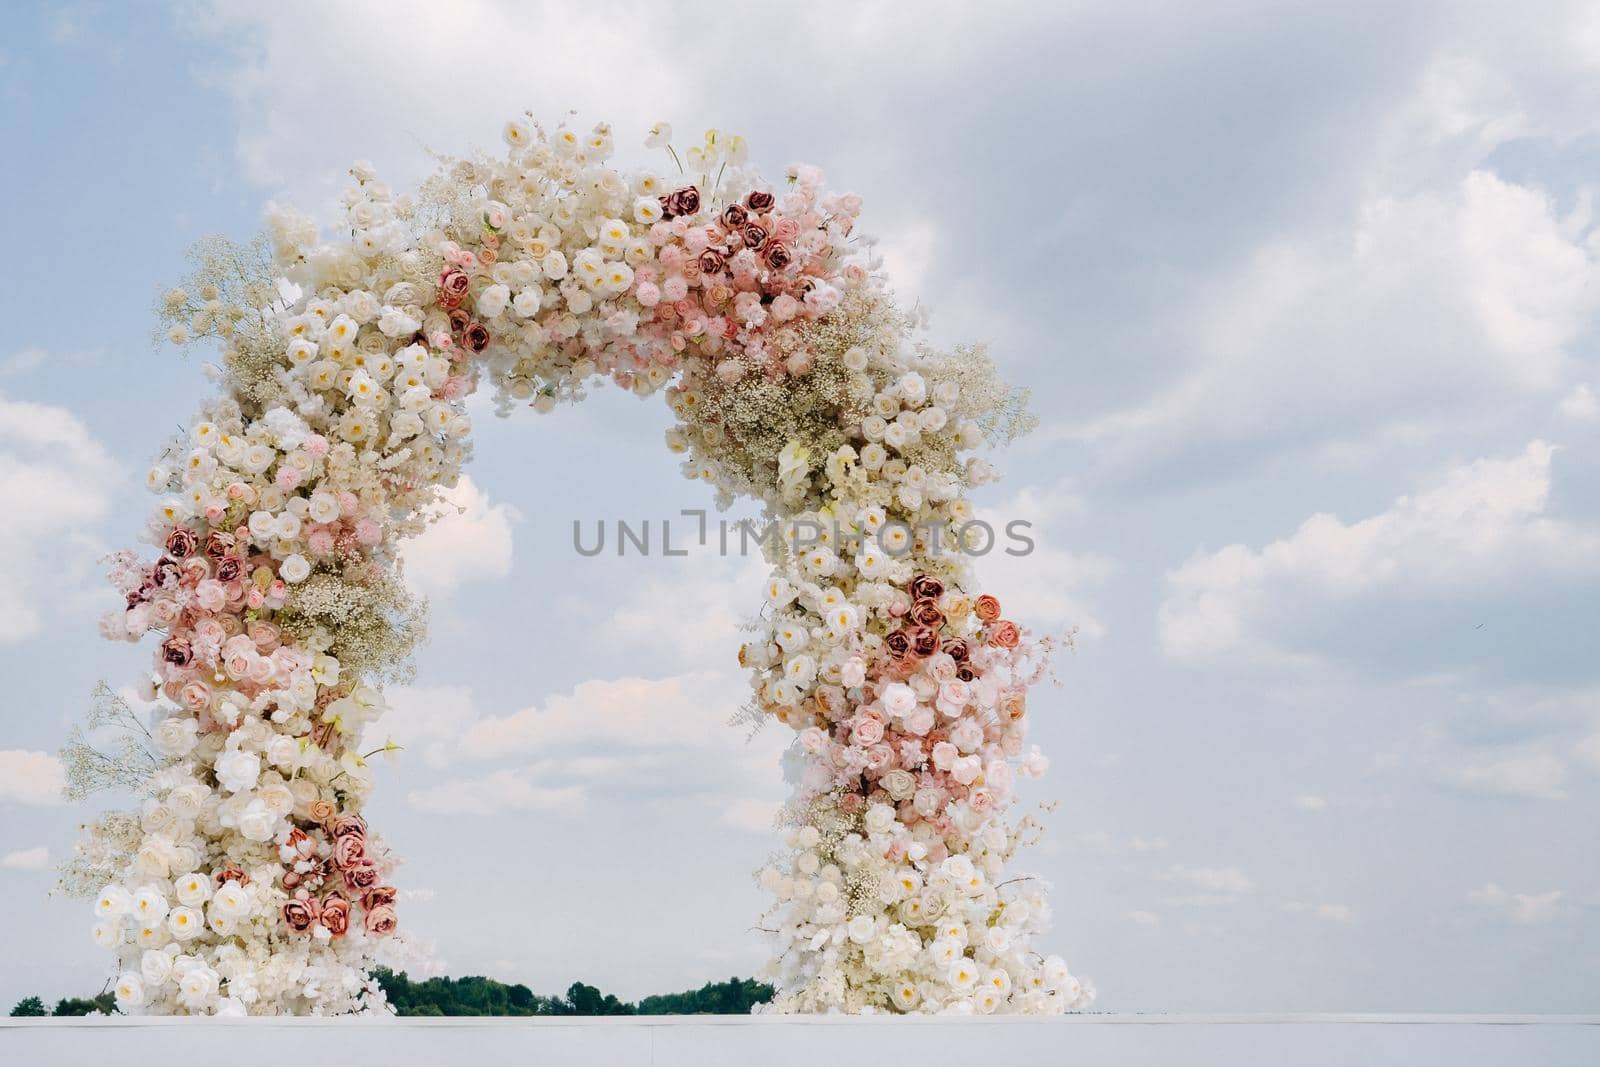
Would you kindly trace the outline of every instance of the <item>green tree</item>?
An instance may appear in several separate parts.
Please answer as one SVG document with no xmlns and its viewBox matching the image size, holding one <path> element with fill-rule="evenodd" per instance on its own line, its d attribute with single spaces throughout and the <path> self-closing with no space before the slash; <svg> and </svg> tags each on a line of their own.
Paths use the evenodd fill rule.
<svg viewBox="0 0 1600 1067">
<path fill-rule="evenodd" d="M 14 1017 L 43 1017 L 49 1014 L 42 1000 L 37 996 L 30 996 L 23 999 L 11 1010 L 10 1015 Z"/>
</svg>

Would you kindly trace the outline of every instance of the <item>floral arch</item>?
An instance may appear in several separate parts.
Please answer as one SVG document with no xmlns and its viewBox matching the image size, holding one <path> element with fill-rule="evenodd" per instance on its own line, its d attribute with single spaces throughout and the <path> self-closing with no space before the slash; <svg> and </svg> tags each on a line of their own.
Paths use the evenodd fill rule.
<svg viewBox="0 0 1600 1067">
<path fill-rule="evenodd" d="M 860 198 L 827 192 L 817 169 L 793 166 L 776 190 L 746 167 L 743 140 L 715 134 L 680 156 L 662 125 L 647 140 L 675 163 L 673 178 L 612 168 L 609 126 L 586 133 L 511 121 L 504 157 L 445 160 L 416 196 L 398 195 L 357 164 L 338 238 L 323 240 L 310 219 L 278 208 L 255 246 L 201 245 L 195 276 L 160 302 L 170 341 L 220 346 L 219 393 L 164 450 L 147 480 L 162 500 L 144 533 L 158 555 L 116 554 L 111 577 L 125 604 L 102 622 L 108 638 L 159 640 L 146 697 L 156 708 L 149 729 L 127 700 L 102 687 L 97 722 L 121 722 L 136 739 L 109 757 L 77 739 L 66 750 L 74 790 L 128 785 L 143 795 L 140 810 L 104 815 L 89 827 L 63 878 L 95 899 L 95 939 L 118 956 L 117 1002 L 129 1013 L 324 1014 L 383 1009 L 370 969 L 397 938 L 395 860 L 361 814 L 374 781 L 358 741 L 422 633 L 420 610 L 402 586 L 397 546 L 420 530 L 472 450 L 464 398 L 487 382 L 502 415 L 523 404 L 545 412 L 603 378 L 641 395 L 663 393 L 678 421 L 667 437 L 689 477 L 714 485 L 721 503 L 752 496 L 777 523 L 761 631 L 738 650 L 753 684 L 749 713 L 795 730 L 785 856 L 765 869 L 776 1012 L 1061 1012 L 1091 997 L 1060 960 L 1032 948 L 1050 913 L 1038 882 L 1006 874 L 1034 821 L 1008 819 L 1015 776 L 1042 773 L 1044 759 L 1024 745 L 1027 688 L 1045 671 L 1052 640 L 1020 630 L 976 584 L 960 544 L 973 515 L 964 493 L 994 475 L 969 449 L 1024 428 L 1023 397 L 1006 389 L 980 347 L 941 352 L 922 344 L 854 233 Z"/>
</svg>

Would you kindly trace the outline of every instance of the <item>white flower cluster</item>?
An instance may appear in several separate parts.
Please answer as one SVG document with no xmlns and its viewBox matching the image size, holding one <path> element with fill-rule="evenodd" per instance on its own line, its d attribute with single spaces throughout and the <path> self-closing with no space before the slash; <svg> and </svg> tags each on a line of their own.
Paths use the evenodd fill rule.
<svg viewBox="0 0 1600 1067">
<path fill-rule="evenodd" d="M 767 591 L 767 632 L 740 651 L 754 678 L 755 707 L 798 731 L 792 857 L 762 875 L 776 897 L 778 1011 L 1064 1011 L 1089 999 L 1061 962 L 1030 949 L 1049 912 L 1036 882 L 1002 875 L 1031 823 L 1007 824 L 1014 775 L 1041 773 L 1044 759 L 1024 749 L 1025 693 L 1050 651 L 977 595 L 960 550 L 973 512 L 964 492 L 993 474 L 971 451 L 1008 396 L 982 358 L 920 350 L 873 272 L 849 254 L 860 198 L 827 192 L 815 168 L 793 167 L 779 192 L 745 169 L 743 141 L 713 132 L 684 156 L 703 173 L 672 178 L 611 168 L 611 129 L 554 130 L 512 121 L 504 158 L 448 162 L 417 198 L 395 195 L 358 163 L 338 239 L 324 241 L 306 218 L 278 208 L 270 215 L 270 262 L 213 248 L 195 279 L 162 300 L 171 339 L 215 339 L 223 347 L 224 389 L 149 472 L 161 502 L 148 531 L 159 557 L 117 556 L 112 578 L 126 604 L 103 623 L 113 639 L 157 634 L 154 744 L 169 762 L 150 780 L 138 838 L 97 900 L 96 939 L 119 954 L 118 1002 L 130 1011 L 263 1014 L 365 1010 L 382 1002 L 366 974 L 397 922 L 391 858 L 359 814 L 372 784 L 365 756 L 352 747 L 383 706 L 376 684 L 405 661 L 421 627 L 399 580 L 399 543 L 423 525 L 440 488 L 454 484 L 472 446 L 464 400 L 487 375 L 502 413 L 521 402 L 546 411 L 600 377 L 643 395 L 665 387 L 680 424 L 668 435 L 689 476 L 760 497 L 789 533 L 767 545 L 776 571 Z M 103 857 L 122 839 L 107 828 L 90 852 Z"/>
</svg>

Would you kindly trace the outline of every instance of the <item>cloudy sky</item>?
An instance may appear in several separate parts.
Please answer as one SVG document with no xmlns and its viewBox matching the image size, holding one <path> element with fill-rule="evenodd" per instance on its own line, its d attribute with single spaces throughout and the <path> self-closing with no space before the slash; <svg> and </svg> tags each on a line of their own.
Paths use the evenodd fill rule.
<svg viewBox="0 0 1600 1067">
<path fill-rule="evenodd" d="M 55 752 L 98 681 L 134 678 L 150 651 L 101 643 L 93 621 L 111 602 L 95 559 L 130 540 L 151 503 L 140 487 L 146 459 L 203 395 L 202 360 L 151 347 L 152 299 L 198 236 L 248 236 L 274 197 L 326 214 L 351 159 L 369 159 L 399 187 L 427 172 L 427 151 L 490 147 L 515 112 L 611 120 L 628 146 L 654 121 L 743 133 L 768 173 L 803 159 L 859 193 L 901 293 L 930 309 L 939 339 L 987 339 L 1009 376 L 1032 386 L 1041 429 L 1000 456 L 1009 476 L 979 500 L 991 514 L 1035 521 L 1040 551 L 979 568 L 1013 614 L 1044 628 L 1078 627 L 1079 649 L 1035 703 L 1034 728 L 1054 767 L 1030 800 L 1060 801 L 1032 864 L 1055 884 L 1057 948 L 1116 1010 L 1593 1011 L 1600 980 L 1600 357 L 1600 17 L 1590 4 L 1205 4 L 985 4 L 756 6 L 283 3 L 11 6 L 0 17 L 1 232 L 15 260 L 0 291 L 0 677 L 0 912 L 8 918 L 0 1001 L 98 991 L 106 968 L 82 902 L 51 897 L 52 870 L 93 808 L 61 802 Z M 479 451 L 461 508 L 411 553 L 412 580 L 434 601 L 433 635 L 385 728 L 408 749 L 382 776 L 374 820 L 407 857 L 405 915 L 448 973 L 485 973 L 555 991 L 580 977 L 629 997 L 753 971 L 763 949 L 749 929 L 763 903 L 749 875 L 768 855 L 784 737 L 727 727 L 743 684 L 733 657 L 762 572 L 744 559 L 578 558 L 572 520 L 659 519 L 711 503 L 661 446 L 665 405 L 605 393 L 551 417 L 479 418 Z"/>
</svg>

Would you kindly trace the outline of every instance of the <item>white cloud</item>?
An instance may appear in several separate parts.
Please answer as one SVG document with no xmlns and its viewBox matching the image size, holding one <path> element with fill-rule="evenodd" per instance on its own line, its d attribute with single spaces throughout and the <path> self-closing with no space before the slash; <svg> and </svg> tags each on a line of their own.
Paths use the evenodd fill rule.
<svg viewBox="0 0 1600 1067">
<path fill-rule="evenodd" d="M 425 531 L 405 544 L 402 550 L 407 584 L 419 593 L 435 596 L 447 594 L 466 582 L 502 577 L 511 571 L 513 552 L 512 522 L 518 517 L 516 511 L 507 504 L 491 504 L 488 497 L 469 477 L 463 476 L 455 487 L 444 492 L 438 508 L 439 517 Z"/>
<path fill-rule="evenodd" d="M 43 626 L 48 605 L 62 597 L 64 587 L 73 586 L 81 568 L 80 558 L 93 558 L 91 529 L 107 513 L 116 466 L 85 424 L 63 407 L 0 398 L 0 498 L 27 503 L 11 508 L 0 530 L 0 643 L 21 640 L 36 634 Z"/>
<path fill-rule="evenodd" d="M 1589 383 L 1579 383 L 1571 388 L 1563 397 L 1557 407 L 1557 413 L 1564 418 L 1577 422 L 1593 422 L 1600 418 L 1600 397 Z"/>
<path fill-rule="evenodd" d="M 1467 895 L 1470 901 L 1489 907 L 1514 923 L 1528 925 L 1549 921 L 1560 914 L 1565 893 L 1557 889 L 1537 894 L 1511 893 L 1494 883 L 1488 883 L 1481 889 L 1472 891 Z"/>
<path fill-rule="evenodd" d="M 1531 745 L 1508 750 L 1494 750 L 1478 753 L 1464 753 L 1434 760 L 1434 775 L 1442 783 L 1473 794 L 1555 800 L 1566 798 L 1567 764 L 1555 753 Z"/>
<path fill-rule="evenodd" d="M 756 798 L 743 797 L 739 798 L 712 798 L 712 802 L 720 808 L 720 821 L 726 825 L 770 836 L 774 833 L 775 821 L 781 808 L 780 804 Z"/>
<path fill-rule="evenodd" d="M 1537 596 L 1552 583 L 1565 588 L 1600 574 L 1600 531 L 1547 516 L 1553 446 L 1537 440 L 1509 459 L 1481 459 L 1449 471 L 1437 484 L 1413 496 L 1401 497 L 1386 511 L 1350 524 L 1329 513 L 1311 516 L 1290 536 L 1255 549 L 1239 544 L 1195 556 L 1167 576 L 1168 594 L 1158 611 L 1162 649 L 1174 658 L 1195 665 L 1243 655 L 1303 662 L 1338 646 L 1336 630 L 1372 632 L 1406 613 L 1439 606 L 1454 614 L 1454 625 L 1466 630 L 1456 605 L 1464 592 L 1479 603 L 1501 597 Z M 1317 639 L 1301 642 L 1295 636 L 1309 632 Z"/>
<path fill-rule="evenodd" d="M 576 815 L 582 811 L 586 800 L 585 791 L 579 786 L 547 787 L 534 784 L 529 775 L 519 769 L 501 769 L 485 775 L 451 780 L 430 787 L 409 792 L 407 799 L 415 810 L 432 814 L 463 815 L 501 815 L 522 812 L 556 815 Z"/>
<path fill-rule="evenodd" d="M 1147 398 L 1062 433 L 1102 446 L 1112 458 L 1129 463 L 1163 463 L 1198 454 L 1223 460 L 1260 455 L 1264 448 L 1319 444 L 1361 445 L 1434 437 L 1494 421 L 1519 399 L 1554 398 L 1567 388 L 1578 365 L 1571 351 L 1600 304 L 1600 255 L 1588 236 L 1589 217 L 1582 207 L 1563 217 L 1548 193 L 1476 169 L 1447 184 L 1420 190 L 1375 192 L 1343 225 L 1283 236 L 1259 248 L 1244 267 L 1210 291 L 1177 327 L 1193 360 L 1177 381 Z"/>
<path fill-rule="evenodd" d="M 1160 924 L 1160 915 L 1144 910 L 1133 910 L 1125 913 L 1126 918 L 1138 925 L 1148 927 Z"/>
<path fill-rule="evenodd" d="M 0 856 L 0 868 L 19 870 L 39 870 L 47 868 L 50 862 L 49 850 L 45 845 L 29 849 L 15 850 Z"/>
<path fill-rule="evenodd" d="M 724 724 L 745 698 L 744 687 L 723 675 L 701 672 L 659 679 L 632 678 L 588 680 L 577 685 L 570 694 L 553 694 L 540 706 L 526 708 L 506 716 L 477 719 L 461 737 L 461 749 L 466 755 L 487 758 L 580 745 L 635 747 L 700 744 L 714 732 L 734 733 Z"/>
<path fill-rule="evenodd" d="M 391 737 L 406 750 L 399 758 L 415 757 L 432 772 L 470 762 L 490 762 L 533 755 L 534 761 L 446 778 L 407 793 L 412 808 L 429 813 L 487 814 L 529 811 L 574 815 L 600 799 L 653 790 L 699 795 L 720 808 L 724 824 L 770 832 L 781 785 L 777 759 L 789 740 L 781 731 L 765 731 L 757 743 L 747 743 L 745 732 L 727 724 L 747 692 L 742 679 L 702 672 L 659 678 L 593 679 L 502 717 L 482 714 L 466 686 L 395 687 L 389 708 L 364 737 L 363 748 L 375 748 Z"/>
<path fill-rule="evenodd" d="M 1191 867 L 1180 864 L 1173 864 L 1157 876 L 1160 880 L 1187 884 L 1205 894 L 1223 897 L 1236 897 L 1254 892 L 1255 884 L 1243 871 L 1236 867 Z"/>
<path fill-rule="evenodd" d="M 1281 910 L 1290 914 L 1303 914 L 1323 921 L 1343 923 L 1352 923 L 1355 917 L 1353 910 L 1345 905 L 1323 903 L 1315 904 L 1298 901 L 1288 901 L 1281 906 Z"/>
<path fill-rule="evenodd" d="M 44 752 L 20 750 L 0 750 L 0 804 L 15 803 L 38 806 L 56 805 L 63 802 L 62 791 L 65 784 L 64 768 L 56 758 Z"/>
<path fill-rule="evenodd" d="M 1049 486 L 1027 486 L 993 507 L 978 509 L 976 517 L 989 524 L 994 533 L 994 548 L 972 559 L 982 590 L 999 597 L 1009 618 L 1037 628 L 1076 627 L 1080 637 L 1093 639 L 1105 635 L 1105 626 L 1097 616 L 1092 594 L 1116 572 L 1115 560 L 1095 552 L 1068 550 L 1071 526 L 1086 508 L 1083 499 L 1064 482 Z M 1012 522 L 1031 523 L 1012 534 L 1007 532 Z M 1010 555 L 1009 549 L 1027 554 Z"/>
</svg>

